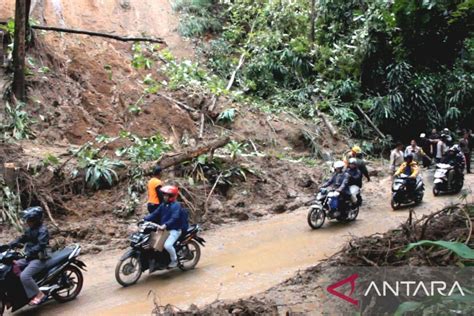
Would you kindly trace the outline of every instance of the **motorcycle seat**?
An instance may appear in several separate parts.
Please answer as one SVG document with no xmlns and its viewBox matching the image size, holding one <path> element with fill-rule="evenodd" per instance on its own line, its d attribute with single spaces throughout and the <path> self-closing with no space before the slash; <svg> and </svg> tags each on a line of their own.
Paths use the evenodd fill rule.
<svg viewBox="0 0 474 316">
<path fill-rule="evenodd" d="M 61 250 L 54 252 L 51 256 L 51 258 L 46 261 L 46 269 L 50 269 L 60 264 L 61 263 L 66 261 L 74 250 L 75 249 L 69 248 L 65 248 Z"/>
<path fill-rule="evenodd" d="M 184 233 L 182 233 L 179 239 L 179 241 L 182 241 L 183 240 L 197 229 L 197 225 L 192 225 L 190 226 L 189 226 L 187 231 Z"/>
</svg>

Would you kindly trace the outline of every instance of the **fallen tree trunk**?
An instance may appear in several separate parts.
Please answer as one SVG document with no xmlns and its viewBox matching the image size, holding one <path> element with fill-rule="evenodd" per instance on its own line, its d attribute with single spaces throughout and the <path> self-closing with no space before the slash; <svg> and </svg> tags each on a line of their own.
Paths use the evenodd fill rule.
<svg viewBox="0 0 474 316">
<path fill-rule="evenodd" d="M 385 136 L 378 128 L 368 116 L 362 109 L 359 105 L 356 105 L 356 106 L 359 111 L 364 117 L 367 121 L 374 129 L 381 138 L 385 138 Z"/>
<path fill-rule="evenodd" d="M 213 141 L 196 147 L 187 149 L 182 152 L 174 153 L 165 155 L 158 161 L 149 162 L 142 164 L 142 167 L 145 172 L 144 174 L 147 176 L 151 175 L 155 166 L 159 164 L 162 169 L 166 169 L 184 162 L 189 161 L 202 155 L 209 152 L 212 152 L 217 149 L 223 147 L 230 142 L 230 137 L 224 136 Z M 128 168 L 124 168 L 117 171 L 118 179 L 119 182 L 123 181 L 128 178 Z"/>
<path fill-rule="evenodd" d="M 332 136 L 336 138 L 338 134 L 337 130 L 334 127 L 330 121 L 326 116 L 326 115 L 318 110 L 317 111 L 317 116 L 321 118 L 323 122 L 329 130 Z"/>
<path fill-rule="evenodd" d="M 134 37 L 129 37 L 116 35 L 108 33 L 90 31 L 84 30 L 56 27 L 37 25 L 31 25 L 31 28 L 40 30 L 60 32 L 85 35 L 108 38 L 113 39 L 120 41 L 132 41 L 136 42 L 141 41 L 155 43 L 167 44 L 166 43 L 163 38 Z M 0 21 L 0 24 L 8 24 L 4 21 Z"/>
</svg>

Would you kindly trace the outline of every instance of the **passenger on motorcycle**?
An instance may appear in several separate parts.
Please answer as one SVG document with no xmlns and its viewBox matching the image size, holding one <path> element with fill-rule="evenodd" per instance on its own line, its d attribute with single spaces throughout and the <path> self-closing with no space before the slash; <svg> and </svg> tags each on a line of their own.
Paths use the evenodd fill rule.
<svg viewBox="0 0 474 316">
<path fill-rule="evenodd" d="M 362 156 L 362 149 L 358 146 L 356 145 L 352 147 L 350 152 L 349 152 L 345 155 L 344 160 L 345 166 L 347 166 L 348 168 L 350 158 L 355 158 L 357 161 L 357 166 L 360 171 L 361 171 L 362 175 L 366 177 L 367 181 L 370 182 L 370 177 L 364 160 Z M 360 187 L 362 187 L 362 180 L 361 183 Z"/>
<path fill-rule="evenodd" d="M 450 165 L 454 168 L 448 172 L 448 190 L 451 190 L 451 185 L 453 181 L 455 175 L 458 175 L 462 173 L 464 169 L 464 157 L 457 146 L 458 145 L 453 145 L 455 146 L 450 147 L 441 162 Z"/>
<path fill-rule="evenodd" d="M 362 185 L 362 174 L 357 165 L 357 159 L 355 158 L 350 158 L 349 161 L 349 168 L 345 172 L 349 175 L 348 184 L 351 200 L 352 203 L 355 204 L 359 201 L 357 197 L 360 191 L 360 189 Z"/>
<path fill-rule="evenodd" d="M 413 193 L 415 188 L 416 183 L 416 179 L 419 173 L 419 168 L 417 164 L 413 159 L 413 155 L 408 153 L 405 157 L 405 161 L 394 174 L 395 177 L 401 175 L 399 174 L 404 174 L 408 176 L 406 183 L 407 190 L 408 192 Z"/>
<path fill-rule="evenodd" d="M 34 275 L 45 269 L 48 257 L 47 252 L 47 247 L 49 243 L 49 233 L 47 228 L 43 223 L 43 209 L 40 207 L 31 207 L 23 211 L 22 217 L 28 226 L 23 235 L 14 241 L 8 244 L 12 249 L 20 244 L 25 244 L 25 249 L 26 258 L 18 260 L 15 263 L 21 270 L 20 278 L 27 296 L 30 300 L 30 305 L 38 305 L 44 302 L 47 298 L 45 294 L 41 292 L 33 278 Z"/>
<path fill-rule="evenodd" d="M 179 191 L 177 186 L 164 186 L 161 190 L 163 194 L 163 202 L 155 211 L 144 218 L 145 221 L 151 221 L 159 224 L 159 230 L 169 230 L 169 236 L 165 242 L 164 247 L 170 255 L 171 261 L 168 268 L 174 268 L 178 266 L 177 255 L 174 246 L 175 242 L 179 239 L 183 226 L 182 220 L 181 205 L 176 201 Z M 151 272 L 154 269 L 150 269 Z"/>
<path fill-rule="evenodd" d="M 153 176 L 149 181 L 147 186 L 148 196 L 148 200 L 147 207 L 148 211 L 150 214 L 155 210 L 156 210 L 159 205 L 163 200 L 163 198 L 161 190 L 162 186 L 162 182 L 160 179 L 162 168 L 159 166 L 155 166 L 154 170 L 153 171 Z"/>
</svg>

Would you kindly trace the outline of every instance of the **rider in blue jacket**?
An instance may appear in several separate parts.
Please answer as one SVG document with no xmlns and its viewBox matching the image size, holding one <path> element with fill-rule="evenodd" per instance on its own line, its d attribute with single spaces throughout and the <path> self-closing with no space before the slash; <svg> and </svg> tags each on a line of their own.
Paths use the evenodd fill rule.
<svg viewBox="0 0 474 316">
<path fill-rule="evenodd" d="M 169 230 L 169 236 L 165 242 L 164 247 L 169 253 L 171 261 L 168 268 L 175 268 L 178 264 L 176 251 L 174 247 L 175 242 L 179 239 L 183 228 L 181 206 L 176 200 L 178 195 L 179 189 L 175 186 L 164 186 L 161 190 L 163 193 L 163 203 L 152 213 L 146 216 L 143 220 L 155 222 L 155 223 L 159 224 L 159 230 Z M 154 269 L 150 269 L 151 272 Z"/>
</svg>

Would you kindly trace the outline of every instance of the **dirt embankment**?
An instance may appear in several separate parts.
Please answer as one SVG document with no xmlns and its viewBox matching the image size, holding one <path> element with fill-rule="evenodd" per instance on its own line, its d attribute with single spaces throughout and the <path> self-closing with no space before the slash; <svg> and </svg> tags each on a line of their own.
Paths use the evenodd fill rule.
<svg viewBox="0 0 474 316">
<path fill-rule="evenodd" d="M 127 229 L 131 222 L 144 215 L 145 209 L 141 207 L 130 219 L 119 218 L 114 212 L 124 206 L 128 197 L 127 182 L 106 190 L 95 192 L 72 185 L 64 178 L 57 178 L 51 168 L 44 168 L 44 159 L 52 154 L 62 163 L 71 157 L 71 149 L 76 149 L 99 135 L 117 136 L 120 131 L 127 131 L 145 138 L 160 133 L 176 151 L 213 139 L 225 133 L 230 134 L 235 141 L 248 143 L 242 155 L 235 160 L 229 159 L 229 150 L 223 150 L 216 152 L 224 161 L 227 168 L 237 167 L 249 169 L 245 178 L 236 176 L 231 185 L 220 186 L 209 196 L 216 174 L 202 182 L 190 184 L 189 167 L 178 167 L 163 174 L 166 180 L 178 182 L 188 190 L 191 201 L 199 212 L 194 219 L 208 226 L 229 222 L 255 219 L 266 215 L 293 210 L 311 198 L 324 172 L 313 160 L 308 163 L 296 160 L 313 156 L 303 134 L 308 131 L 318 135 L 320 149 L 339 156 L 346 146 L 343 141 L 331 139 L 323 126 L 303 121 L 287 114 L 273 115 L 220 98 L 215 111 L 231 107 L 238 109 L 234 123 L 226 125 L 206 123 L 203 139 L 199 139 L 200 117 L 183 110 L 173 102 L 154 94 L 144 94 L 143 78 L 150 72 L 158 82 L 167 78 L 159 71 L 161 61 L 155 61 L 151 72 L 132 67 L 132 44 L 69 34 L 46 32 L 36 32 L 35 46 L 28 51 L 28 90 L 29 100 L 25 110 L 34 118 L 33 130 L 37 136 L 34 140 L 3 144 L 0 153 L 0 163 L 13 162 L 22 167 L 29 176 L 23 188 L 27 191 L 45 191 L 44 200 L 52 200 L 51 210 L 56 221 L 61 224 L 60 230 L 52 229 L 56 245 L 61 246 L 70 242 L 81 241 L 87 250 L 96 252 L 119 244 L 127 235 Z M 139 34 L 145 31 L 149 35 L 164 38 L 174 55 L 188 58 L 192 52 L 188 44 L 179 37 L 174 30 L 178 22 L 167 1 L 129 1 L 33 1 L 33 15 L 40 23 L 124 34 Z M 174 92 L 161 90 L 167 94 L 196 108 L 212 102 L 211 98 L 183 90 Z M 5 19 L 12 15 L 14 1 L 1 1 L 0 19 Z M 117 142 L 105 148 L 104 153 L 114 158 L 114 150 L 124 143 Z M 141 103 L 143 111 L 137 115 L 130 112 L 130 105 Z M 26 193 L 26 201 L 38 203 L 37 198 Z M 2 227 L 1 235 L 8 237 L 12 232 Z M 76 162 L 73 158 L 65 169 L 72 170 Z M 145 204 L 145 195 L 140 195 L 140 203 Z M 209 198 L 205 213 L 204 202 Z M 6 78 L 2 68 L 1 78 Z M 30 176 L 40 181 L 32 182 Z M 159 11 L 161 18 L 154 16 Z"/>
</svg>

